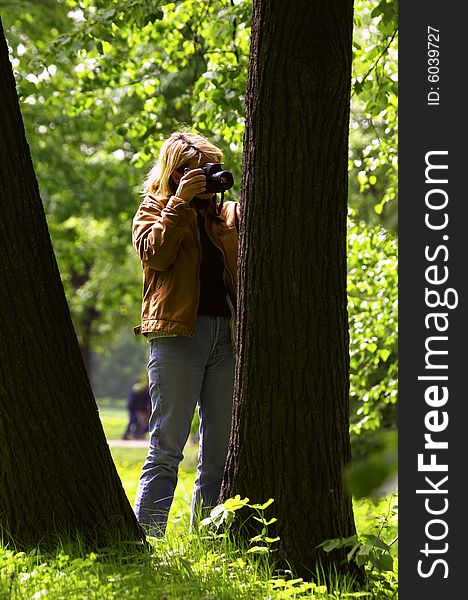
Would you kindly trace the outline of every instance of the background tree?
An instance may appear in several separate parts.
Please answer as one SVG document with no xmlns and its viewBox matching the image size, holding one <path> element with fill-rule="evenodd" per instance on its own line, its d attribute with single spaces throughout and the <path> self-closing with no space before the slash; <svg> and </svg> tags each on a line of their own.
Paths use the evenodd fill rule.
<svg viewBox="0 0 468 600">
<path fill-rule="evenodd" d="M 24 130 L 2 26 L 0 21 L 0 150 L 2 157 L 0 168 L 1 214 L 0 223 L 0 276 L 3 283 L 0 290 L 1 332 L 0 365 L 0 465 L 0 529 L 4 539 L 22 547 L 53 544 L 60 535 L 77 536 L 87 544 L 107 545 L 117 540 L 141 541 L 140 530 L 116 472 L 98 415 L 97 409 L 84 367 L 50 240 L 43 208 Z"/>
<path fill-rule="evenodd" d="M 282 566 L 290 565 L 300 575 L 310 577 L 321 560 L 326 568 L 330 557 L 316 548 L 324 539 L 349 537 L 355 533 L 351 499 L 343 485 L 343 470 L 350 460 L 349 421 L 349 371 L 346 281 L 347 168 L 353 13 L 352 0 L 283 3 L 255 0 L 253 12 L 242 191 L 243 217 L 241 224 L 239 275 L 238 350 L 233 428 L 221 499 L 240 494 L 261 503 L 273 497 L 276 533 L 280 538 L 277 559 Z M 343 555 L 339 554 L 331 558 L 339 570 Z"/>
</svg>

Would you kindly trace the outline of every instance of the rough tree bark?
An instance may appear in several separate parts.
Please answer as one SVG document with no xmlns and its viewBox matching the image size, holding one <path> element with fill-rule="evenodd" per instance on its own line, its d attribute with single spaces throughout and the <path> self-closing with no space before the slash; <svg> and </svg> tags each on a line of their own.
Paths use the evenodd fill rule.
<svg viewBox="0 0 468 600">
<path fill-rule="evenodd" d="M 75 316 L 73 320 L 76 328 L 81 338 L 79 342 L 81 354 L 88 378 L 91 382 L 93 380 L 92 361 L 93 328 L 99 319 L 100 315 L 93 302 L 94 298 L 91 298 L 83 308 L 80 314 Z M 72 293 L 79 293 L 80 288 L 89 281 L 92 264 L 88 262 L 85 262 L 82 274 L 72 268 L 70 274 L 70 281 L 72 289 Z"/>
<path fill-rule="evenodd" d="M 118 540 L 141 541 L 141 533 L 116 471 L 99 418 L 98 411 L 83 363 L 52 248 L 28 145 L 26 139 L 6 43 L 0 22 L 0 243 L 0 536 L 19 547 L 55 544 L 60 535 L 78 536 L 86 543 L 98 546 L 107 545 Z"/>
<path fill-rule="evenodd" d="M 346 271 L 347 161 L 352 48 L 353 0 L 272 0 L 254 0 L 241 201 L 243 208 L 240 236 L 238 338 L 233 431 L 220 500 L 239 494 L 257 502 L 275 499 L 267 514 L 279 518 L 272 533 L 279 535 L 278 565 L 292 565 L 296 573 L 310 578 L 319 559 L 326 568 L 332 560 L 336 567 L 343 554 L 330 557 L 315 547 L 326 539 L 351 536 L 355 531 L 351 500 L 342 483 L 342 470 L 350 459 L 348 399 L 349 373 Z"/>
</svg>

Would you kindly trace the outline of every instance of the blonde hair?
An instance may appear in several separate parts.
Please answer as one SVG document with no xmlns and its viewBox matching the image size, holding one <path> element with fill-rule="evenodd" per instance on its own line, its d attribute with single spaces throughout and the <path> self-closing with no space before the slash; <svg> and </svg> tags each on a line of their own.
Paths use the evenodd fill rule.
<svg viewBox="0 0 468 600">
<path fill-rule="evenodd" d="M 203 159 L 209 162 L 221 162 L 223 155 L 221 150 L 200 134 L 189 131 L 179 131 L 172 134 L 162 145 L 157 161 L 148 174 L 143 184 L 142 194 L 152 193 L 158 198 L 167 198 L 174 192 L 171 188 L 171 174 L 176 170 L 191 162 L 195 159 L 199 165 Z"/>
</svg>

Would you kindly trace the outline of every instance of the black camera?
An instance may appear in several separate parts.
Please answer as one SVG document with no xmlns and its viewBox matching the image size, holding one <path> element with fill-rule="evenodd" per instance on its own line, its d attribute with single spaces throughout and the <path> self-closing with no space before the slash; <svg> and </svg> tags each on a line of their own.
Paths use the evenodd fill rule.
<svg viewBox="0 0 468 600">
<path fill-rule="evenodd" d="M 220 163 L 207 163 L 200 167 L 203 170 L 206 177 L 206 190 L 202 193 L 216 193 L 225 191 L 231 188 L 234 183 L 234 178 L 231 172 L 223 169 Z M 185 172 L 190 169 L 185 169 Z"/>
</svg>

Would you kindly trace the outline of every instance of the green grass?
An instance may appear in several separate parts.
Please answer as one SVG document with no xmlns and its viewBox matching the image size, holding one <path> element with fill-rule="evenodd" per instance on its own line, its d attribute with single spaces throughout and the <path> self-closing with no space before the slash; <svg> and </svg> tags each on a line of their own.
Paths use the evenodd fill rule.
<svg viewBox="0 0 468 600">
<path fill-rule="evenodd" d="M 117 439 L 121 439 L 126 429 L 128 422 L 128 412 L 124 400 L 113 404 L 107 403 L 99 404 L 99 414 L 107 439 L 112 440 Z"/>
<path fill-rule="evenodd" d="M 184 458 L 179 467 L 179 480 L 169 518 L 169 529 L 181 522 L 186 515 L 191 502 L 191 497 L 196 471 L 198 448 L 197 444 L 189 442 L 184 451 Z M 111 446 L 111 452 L 118 472 L 130 503 L 133 506 L 141 469 L 145 459 L 147 451 L 146 447 Z M 99 412 L 104 431 L 108 440 L 117 440 L 121 438 L 128 421 L 128 414 L 124 401 L 113 403 L 103 401 L 99 407 Z"/>
<path fill-rule="evenodd" d="M 191 496 L 196 472 L 197 456 L 198 448 L 196 444 L 188 444 L 184 452 L 184 458 L 179 467 L 179 478 L 174 499 L 169 518 L 169 527 L 171 527 L 180 521 L 187 514 L 191 501 Z M 133 506 L 140 473 L 146 456 L 146 448 L 139 447 L 137 448 L 113 446 L 111 452 L 118 472 L 130 503 Z"/>
<path fill-rule="evenodd" d="M 196 467 L 197 445 L 188 444 L 179 472 L 179 479 L 165 539 L 153 541 L 151 551 L 138 554 L 130 548 L 117 548 L 96 554 L 84 551 L 76 544 L 65 544 L 54 553 L 42 554 L 40 550 L 27 554 L 0 546 L 0 600 L 15 600 L 48 598 L 73 600 L 100 599 L 171 600 L 175 599 L 200 600 L 240 600 L 306 598 L 320 600 L 335 600 L 357 598 L 381 600 L 397 597 L 396 566 L 386 574 L 380 574 L 370 567 L 366 567 L 370 580 L 368 592 L 352 593 L 343 581 L 327 587 L 300 581 L 291 581 L 271 572 L 265 556 L 258 556 L 241 550 L 226 539 L 188 533 L 189 512 Z M 397 530 L 395 509 L 396 496 L 373 501 L 366 499 L 353 503 L 358 532 L 377 535 L 388 543 L 395 538 Z M 129 501 L 133 504 L 139 476 L 146 454 L 146 447 L 116 447 L 110 449 Z M 118 439 L 126 424 L 126 411 L 123 403 L 119 406 L 101 405 L 100 415 L 108 438 Z M 391 554 L 396 559 L 397 548 L 395 543 L 391 548 Z"/>
</svg>

